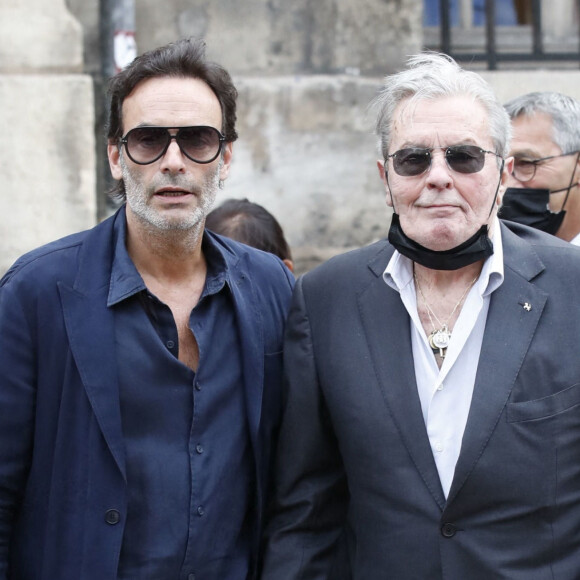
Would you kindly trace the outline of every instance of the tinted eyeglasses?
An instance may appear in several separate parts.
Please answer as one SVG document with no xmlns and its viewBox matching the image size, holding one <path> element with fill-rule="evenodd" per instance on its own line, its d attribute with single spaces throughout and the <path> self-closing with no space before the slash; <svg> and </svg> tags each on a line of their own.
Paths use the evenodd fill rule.
<svg viewBox="0 0 580 580">
<path fill-rule="evenodd" d="M 417 176 L 422 174 L 430 168 L 432 160 L 432 151 L 439 149 L 444 150 L 444 157 L 449 168 L 459 173 L 466 174 L 476 173 L 483 169 L 485 162 L 485 154 L 491 154 L 501 158 L 501 156 L 492 151 L 484 150 L 477 146 L 471 145 L 458 145 L 454 146 L 429 148 L 405 148 L 387 156 L 387 159 L 392 158 L 394 171 L 399 175 L 404 176 Z"/>
<path fill-rule="evenodd" d="M 161 158 L 166 152 L 172 140 L 175 139 L 182 153 L 191 160 L 197 163 L 206 164 L 215 160 L 220 153 L 225 139 L 224 135 L 214 127 L 206 126 L 169 127 L 145 126 L 132 129 L 119 141 L 124 144 L 128 156 L 134 163 L 142 165 L 150 164 Z M 175 135 L 170 134 L 170 130 L 177 130 Z"/>
<path fill-rule="evenodd" d="M 524 183 L 531 180 L 535 177 L 537 166 L 542 164 L 552 159 L 578 154 L 578 151 L 572 151 L 572 152 L 535 159 L 514 158 L 514 164 L 512 174 L 517 180 Z"/>
</svg>

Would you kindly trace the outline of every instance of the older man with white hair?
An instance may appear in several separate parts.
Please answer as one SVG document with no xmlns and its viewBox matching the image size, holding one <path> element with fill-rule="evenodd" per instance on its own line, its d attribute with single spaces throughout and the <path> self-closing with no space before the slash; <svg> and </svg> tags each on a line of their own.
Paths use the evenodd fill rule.
<svg viewBox="0 0 580 580">
<path fill-rule="evenodd" d="M 319 580 L 336 578 L 337 547 L 345 548 L 342 574 L 355 580 L 491 580 L 577 580 L 580 566 L 580 357 L 576 347 L 580 333 L 580 309 L 572 303 L 580 278 L 580 251 L 549 234 L 519 224 L 499 222 L 496 214 L 514 165 L 509 152 L 510 120 L 482 76 L 462 69 L 447 56 L 429 53 L 412 57 L 406 70 L 389 77 L 376 101 L 381 152 L 378 168 L 394 215 L 387 240 L 338 257 L 300 278 L 295 289 L 285 340 L 286 393 L 278 451 L 273 514 L 268 525 L 263 580 Z"/>
</svg>

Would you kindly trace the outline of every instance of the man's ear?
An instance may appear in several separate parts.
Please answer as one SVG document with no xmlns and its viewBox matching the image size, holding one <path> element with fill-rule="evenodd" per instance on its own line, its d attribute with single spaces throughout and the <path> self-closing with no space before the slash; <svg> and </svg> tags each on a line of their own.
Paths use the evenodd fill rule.
<svg viewBox="0 0 580 580">
<path fill-rule="evenodd" d="M 223 163 L 221 168 L 219 177 L 222 182 L 228 177 L 233 155 L 233 142 L 228 142 L 224 144 L 223 159 Z"/>
<path fill-rule="evenodd" d="M 118 144 L 113 140 L 109 140 L 107 147 L 107 153 L 110 169 L 112 175 L 115 180 L 120 180 L 123 178 L 122 169 L 120 163 L 120 148 Z"/>
<path fill-rule="evenodd" d="M 501 207 L 502 202 L 504 193 L 509 184 L 514 165 L 514 157 L 507 157 L 504 162 L 498 193 L 496 200 L 496 206 Z"/>
<path fill-rule="evenodd" d="M 377 162 L 377 166 L 381 180 L 382 180 L 385 188 L 386 196 L 386 202 L 389 207 L 392 207 L 393 203 L 392 204 L 392 199 L 389 188 L 387 177 L 385 166 L 385 162 L 379 159 Z"/>
</svg>

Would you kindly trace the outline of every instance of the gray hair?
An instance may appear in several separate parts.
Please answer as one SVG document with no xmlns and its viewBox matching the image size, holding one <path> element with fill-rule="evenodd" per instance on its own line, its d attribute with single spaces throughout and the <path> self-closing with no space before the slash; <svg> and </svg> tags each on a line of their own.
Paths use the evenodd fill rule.
<svg viewBox="0 0 580 580">
<path fill-rule="evenodd" d="M 511 119 L 523 116 L 529 116 L 538 113 L 543 113 L 548 115 L 552 118 L 553 128 L 552 140 L 565 153 L 580 151 L 580 102 L 566 95 L 556 92 L 531 92 L 518 97 L 511 100 L 504 105 L 507 112 Z"/>
<path fill-rule="evenodd" d="M 452 58 L 445 54 L 427 51 L 410 57 L 405 70 L 386 77 L 383 86 L 371 106 L 377 111 L 376 132 L 379 138 L 379 146 L 383 159 L 387 157 L 392 136 L 392 125 L 394 112 L 401 102 L 409 98 L 409 104 L 424 100 L 455 96 L 467 96 L 484 107 L 488 117 L 490 135 L 494 145 L 495 152 L 503 158 L 508 154 L 511 135 L 511 124 L 508 115 L 489 84 L 477 73 L 462 69 Z"/>
</svg>

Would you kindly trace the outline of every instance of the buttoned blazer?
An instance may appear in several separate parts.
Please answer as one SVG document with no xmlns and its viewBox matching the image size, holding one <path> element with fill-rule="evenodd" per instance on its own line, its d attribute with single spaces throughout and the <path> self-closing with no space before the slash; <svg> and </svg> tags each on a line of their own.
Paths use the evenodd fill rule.
<svg viewBox="0 0 580 580">
<path fill-rule="evenodd" d="M 23 256 L 0 280 L 0 578 L 15 580 L 115 580 L 127 506 L 124 445 L 122 435 L 113 322 L 113 316 L 107 305 L 113 255 L 114 219 L 125 219 L 124 209 L 91 230 L 59 240 Z M 241 343 L 247 419 L 256 466 L 257 500 L 254 547 L 257 548 L 270 463 L 271 446 L 277 432 L 281 397 L 281 348 L 284 323 L 294 278 L 276 257 L 215 235 L 228 264 L 229 278 Z"/>
<path fill-rule="evenodd" d="M 394 250 L 385 240 L 339 257 L 303 276 L 297 283 L 287 326 L 285 348 L 286 389 L 276 474 L 274 513 L 267 528 L 267 546 L 262 579 L 307 580 L 349 577 L 359 580 L 498 580 L 574 580 L 580 576 L 580 250 L 547 234 L 508 222 L 502 225 L 505 279 L 491 297 L 470 411 L 449 496 L 444 497 L 422 415 L 413 366 L 409 317 L 398 294 L 381 277 Z M 348 545 L 349 568 L 329 573 L 338 537 Z"/>
</svg>

